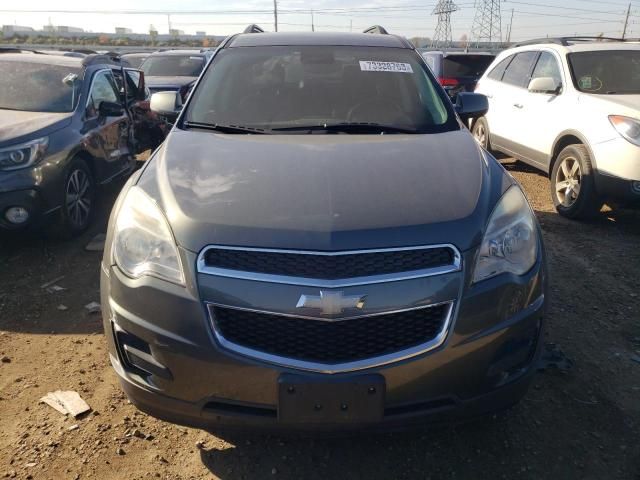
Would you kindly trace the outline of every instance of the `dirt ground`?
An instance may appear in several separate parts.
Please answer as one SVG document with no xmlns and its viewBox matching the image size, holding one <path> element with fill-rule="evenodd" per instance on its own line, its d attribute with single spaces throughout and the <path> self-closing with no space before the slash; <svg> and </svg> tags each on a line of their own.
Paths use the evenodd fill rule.
<svg viewBox="0 0 640 480">
<path fill-rule="evenodd" d="M 117 190 L 108 191 L 100 217 L 90 232 L 70 242 L 54 241 L 35 234 L 0 240 L 0 461 L 0 478 L 69 479 L 148 479 L 359 478 L 376 479 L 405 478 L 640 479 L 640 211 L 606 212 L 590 223 L 575 223 L 560 218 L 551 206 L 547 178 L 520 164 L 505 160 L 505 166 L 522 182 L 542 225 L 549 257 L 552 295 L 546 342 L 556 344 L 573 363 L 572 369 L 548 369 L 538 374 L 526 398 L 510 411 L 465 424 L 432 427 L 414 432 L 339 439 L 297 439 L 248 435 L 221 438 L 199 431 L 168 424 L 137 412 L 121 392 L 108 361 L 99 314 L 88 314 L 84 305 L 99 300 L 99 253 L 85 251 L 84 247 L 95 234 L 104 231 L 107 213 Z M 94 410 L 79 420 L 67 418 L 38 401 L 47 391 L 77 390 Z M 40 286 L 57 278 L 62 291 L 49 293 Z"/>
</svg>

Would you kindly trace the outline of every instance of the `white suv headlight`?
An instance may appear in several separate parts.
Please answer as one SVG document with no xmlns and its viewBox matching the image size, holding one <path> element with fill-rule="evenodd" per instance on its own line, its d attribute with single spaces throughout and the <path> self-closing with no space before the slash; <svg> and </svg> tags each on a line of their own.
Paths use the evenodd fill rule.
<svg viewBox="0 0 640 480">
<path fill-rule="evenodd" d="M 640 120 L 628 117 L 616 115 L 609 115 L 609 119 L 612 125 L 621 136 L 631 143 L 637 146 L 640 146 Z"/>
<path fill-rule="evenodd" d="M 514 185 L 508 189 L 499 201 L 490 217 L 475 266 L 473 278 L 474 283 L 493 277 L 502 273 L 524 274 L 532 268 L 536 261 L 538 253 L 538 234 L 534 214 L 520 188 Z"/>
<path fill-rule="evenodd" d="M 134 186 L 129 189 L 115 220 L 113 247 L 113 259 L 116 265 L 127 275 L 134 278 L 138 278 L 144 275 L 155 276 L 184 286 L 184 276 L 176 244 L 167 220 L 155 202 L 150 198 L 138 187 Z"/>
</svg>

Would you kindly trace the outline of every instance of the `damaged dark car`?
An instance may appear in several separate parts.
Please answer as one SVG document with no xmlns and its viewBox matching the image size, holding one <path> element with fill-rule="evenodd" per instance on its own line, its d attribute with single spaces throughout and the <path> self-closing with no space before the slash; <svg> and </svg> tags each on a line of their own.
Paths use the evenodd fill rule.
<svg viewBox="0 0 640 480">
<path fill-rule="evenodd" d="M 80 58 L 34 52 L 9 52 L 0 54 L 0 67 L 4 73 L 0 78 L 0 231 L 17 230 L 35 225 L 51 227 L 66 237 L 82 233 L 91 224 L 100 185 L 131 174 L 136 163 L 134 155 L 144 150 L 156 148 L 164 138 L 167 127 L 164 121 L 149 109 L 149 92 L 144 85 L 144 75 L 141 71 L 124 67 L 117 58 L 104 55 L 90 55 Z"/>
</svg>

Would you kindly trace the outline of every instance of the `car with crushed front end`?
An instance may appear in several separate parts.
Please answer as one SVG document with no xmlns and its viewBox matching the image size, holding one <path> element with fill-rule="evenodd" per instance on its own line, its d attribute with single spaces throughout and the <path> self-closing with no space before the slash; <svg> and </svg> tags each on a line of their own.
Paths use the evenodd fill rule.
<svg viewBox="0 0 640 480">
<path fill-rule="evenodd" d="M 232 427 L 337 431 L 400 428 L 425 421 L 464 418 L 511 407 L 524 395 L 536 369 L 543 332 L 547 278 L 543 245 L 538 223 L 518 183 L 474 139 L 463 122 L 486 113 L 486 97 L 462 91 L 454 107 L 418 52 L 404 38 L 374 30 L 370 33 L 249 33 L 232 36 L 220 46 L 183 107 L 177 92 L 161 92 L 152 96 L 152 109 L 179 116 L 164 143 L 126 185 L 112 210 L 101 268 L 101 302 L 110 361 L 128 398 L 140 409 L 161 419 L 214 431 Z"/>
<path fill-rule="evenodd" d="M 34 225 L 51 227 L 64 236 L 76 235 L 87 229 L 93 217 L 99 186 L 130 174 L 136 165 L 134 154 L 149 148 L 154 148 L 163 140 L 165 124 L 149 107 L 149 94 L 144 85 L 144 74 L 138 70 L 125 68 L 116 57 L 92 54 L 77 58 L 54 52 L 47 55 L 36 51 L 18 51 L 6 48 L 0 55 L 0 142 L 0 232 L 21 230 Z"/>
</svg>

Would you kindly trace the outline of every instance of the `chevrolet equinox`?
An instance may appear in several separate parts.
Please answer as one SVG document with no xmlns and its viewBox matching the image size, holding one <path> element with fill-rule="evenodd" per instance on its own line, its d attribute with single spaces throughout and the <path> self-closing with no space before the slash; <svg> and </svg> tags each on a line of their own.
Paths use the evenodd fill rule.
<svg viewBox="0 0 640 480">
<path fill-rule="evenodd" d="M 265 33 L 254 27 L 223 42 L 183 106 L 178 92 L 159 92 L 152 97 L 152 109 L 176 121 L 171 132 L 143 169 L 132 177 L 115 204 L 109 224 L 101 276 L 102 306 L 110 359 L 127 395 L 140 409 L 162 419 L 209 430 L 227 427 L 330 429 L 394 428 L 422 421 L 460 418 L 508 408 L 524 395 L 536 369 L 543 327 L 546 276 L 543 246 L 537 221 L 519 185 L 475 140 L 463 123 L 487 112 L 486 97 L 461 92 L 454 107 L 418 52 L 404 39 L 374 27 L 369 33 Z"/>
</svg>

